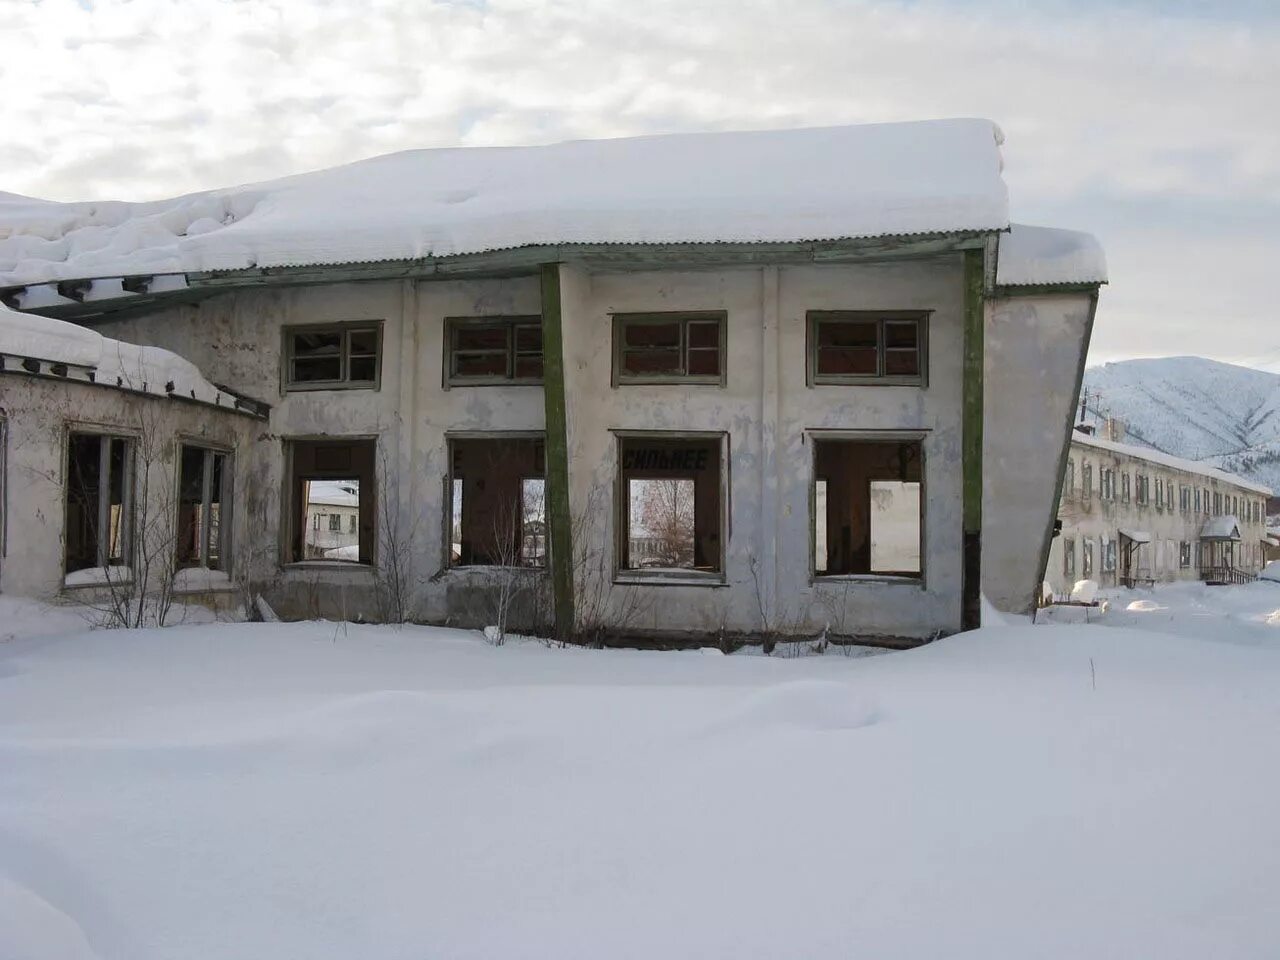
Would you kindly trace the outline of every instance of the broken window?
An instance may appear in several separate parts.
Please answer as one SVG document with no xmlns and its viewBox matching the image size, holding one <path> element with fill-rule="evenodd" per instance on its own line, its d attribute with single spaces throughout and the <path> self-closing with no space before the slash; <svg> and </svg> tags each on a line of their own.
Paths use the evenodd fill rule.
<svg viewBox="0 0 1280 960">
<path fill-rule="evenodd" d="M 852 311 L 810 311 L 808 315 L 809 379 L 811 384 L 868 383 L 901 384 L 923 384 L 926 368 L 926 317 L 918 313 L 883 313 Z"/>
<path fill-rule="evenodd" d="M 721 313 L 691 313 L 687 314 L 616 314 L 614 322 L 615 358 L 615 380 L 619 383 L 652 383 L 676 380 L 703 383 L 722 383 L 724 371 L 723 356 L 725 332 L 725 315 Z"/>
<path fill-rule="evenodd" d="M 180 465 L 176 560 L 178 569 L 200 567 L 225 571 L 224 517 L 223 504 L 230 503 L 229 489 L 231 480 L 226 453 L 183 443 L 180 449 Z"/>
<path fill-rule="evenodd" d="M 134 441 L 128 438 L 93 434 L 73 433 L 69 437 L 66 497 L 65 573 L 72 573 L 79 570 L 129 565 L 131 546 Z"/>
<path fill-rule="evenodd" d="M 449 439 L 450 542 L 449 559 L 450 565 L 545 566 L 548 540 L 545 488 L 545 455 L 542 437 L 518 436 Z"/>
<path fill-rule="evenodd" d="M 814 569 L 817 576 L 875 574 L 918 577 L 922 574 L 921 545 L 923 513 L 922 488 L 922 447 L 919 440 L 814 439 Z"/>
<path fill-rule="evenodd" d="M 347 387 L 374 388 L 378 384 L 381 335 L 381 323 L 363 324 L 344 323 L 323 326 L 285 327 L 286 386 L 290 389 L 334 389 Z"/>
<path fill-rule="evenodd" d="M 722 436 L 705 437 L 625 436 L 619 438 L 620 491 L 623 498 L 620 513 L 620 568 L 625 571 L 674 570 L 722 573 Z"/>
<path fill-rule="evenodd" d="M 449 385 L 493 384 L 509 382 L 540 383 L 543 377 L 543 350 L 541 318 L 536 316 L 477 318 L 449 318 L 446 322 L 446 368 Z"/>
<path fill-rule="evenodd" d="M 289 556 L 290 561 L 328 561 L 372 563 L 376 529 L 375 496 L 375 468 L 376 440 L 290 441 L 291 477 L 291 508 L 294 517 Z"/>
</svg>

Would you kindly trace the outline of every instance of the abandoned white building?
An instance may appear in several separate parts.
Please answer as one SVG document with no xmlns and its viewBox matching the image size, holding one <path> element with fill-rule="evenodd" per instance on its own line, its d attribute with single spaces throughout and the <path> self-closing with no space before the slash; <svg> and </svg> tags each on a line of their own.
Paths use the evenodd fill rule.
<svg viewBox="0 0 1280 960">
<path fill-rule="evenodd" d="M 231 421 L 213 446 L 236 531 L 223 563 L 286 616 L 410 617 L 434 622 L 486 623 L 496 596 L 523 595 L 522 617 L 565 635 L 602 632 L 651 638 L 810 633 L 922 639 L 977 625 L 981 590 L 1003 609 L 1028 610 L 1045 571 L 1074 405 L 1105 266 L 1098 243 L 1084 233 L 1010 225 L 997 128 L 986 120 L 960 120 L 772 132 L 666 136 L 525 148 L 412 151 L 279 181 L 148 203 L 66 204 L 0 197 L 0 295 L 7 305 L 183 355 L 250 409 L 190 406 L 189 417 Z M 57 592 L 72 571 L 62 510 L 31 510 L 23 464 L 12 448 L 3 486 L 12 516 L 0 590 Z M 355 540 L 311 551 L 309 492 L 317 482 L 341 484 L 355 501 Z M 0 401 L 11 420 L 24 415 L 34 380 L 0 376 Z M 47 468 L 79 459 L 65 437 L 86 414 L 73 403 Z"/>
<path fill-rule="evenodd" d="M 1252 580 L 1265 563 L 1267 502 L 1271 489 L 1216 468 L 1123 442 L 1124 428 L 1118 421 L 1108 421 L 1102 437 L 1077 430 L 1073 436 L 1060 502 L 1061 531 L 1052 546 L 1046 579 L 1057 593 L 1067 593 L 1078 579 L 1092 579 L 1105 586 L 1131 586 L 1178 580 L 1203 580 L 1214 584 Z"/>
</svg>

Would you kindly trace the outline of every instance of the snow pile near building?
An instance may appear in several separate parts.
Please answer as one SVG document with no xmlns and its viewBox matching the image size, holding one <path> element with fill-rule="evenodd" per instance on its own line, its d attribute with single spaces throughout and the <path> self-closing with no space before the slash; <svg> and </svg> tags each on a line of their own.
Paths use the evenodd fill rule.
<svg viewBox="0 0 1280 960">
<path fill-rule="evenodd" d="M 958 119 L 779 131 L 686 134 L 564 143 L 533 147 L 441 149 L 402 152 L 279 180 L 146 203 L 58 203 L 0 193 L 0 285 L 122 275 L 409 259 L 565 243 L 781 242 L 1004 229 L 1008 224 L 1008 195 L 1001 175 L 1000 130 L 988 120 Z"/>
<path fill-rule="evenodd" d="M 1007 286 L 1107 283 L 1108 277 L 1105 255 L 1101 245 L 1094 236 L 1082 232 L 1048 227 L 1014 224 L 1007 235 L 1000 238 L 996 285 Z"/>
<path fill-rule="evenodd" d="M 178 355 L 162 348 L 136 345 L 105 337 L 92 330 L 72 323 L 14 311 L 0 304 L 0 354 L 93 369 L 97 383 L 156 394 L 170 394 L 211 403 L 232 404 L 233 399 L 208 381 L 195 365 Z"/>
<path fill-rule="evenodd" d="M 13 641 L 0 645 L 0 951 L 7 960 L 56 957 L 190 958 L 599 957 L 1189 958 L 1270 956 L 1280 938 L 1274 883 L 1280 872 L 1280 766 L 1266 760 L 1280 735 L 1280 629 L 1269 647 L 1213 642 L 1232 625 L 1206 618 L 1196 639 L 1126 629 L 1009 626 L 958 636 L 909 653 L 795 660 L 633 651 L 552 650 L 519 641 L 497 649 L 459 631 L 317 623 L 217 626 Z"/>
</svg>

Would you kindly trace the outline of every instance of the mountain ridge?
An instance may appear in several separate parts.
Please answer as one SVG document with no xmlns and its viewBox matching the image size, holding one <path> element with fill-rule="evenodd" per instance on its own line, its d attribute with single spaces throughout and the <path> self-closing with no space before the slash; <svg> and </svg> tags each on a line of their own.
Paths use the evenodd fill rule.
<svg viewBox="0 0 1280 960">
<path fill-rule="evenodd" d="M 1269 487 L 1280 496 L 1280 374 L 1193 356 L 1118 361 L 1086 368 L 1082 391 L 1085 422 L 1099 427 L 1110 416 L 1126 423 L 1125 442 L 1214 466 Z"/>
</svg>

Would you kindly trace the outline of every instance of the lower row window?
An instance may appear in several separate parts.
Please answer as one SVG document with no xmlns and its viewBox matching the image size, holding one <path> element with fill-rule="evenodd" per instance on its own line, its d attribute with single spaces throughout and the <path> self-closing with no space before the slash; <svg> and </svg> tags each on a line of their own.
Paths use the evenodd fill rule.
<svg viewBox="0 0 1280 960">
<path fill-rule="evenodd" d="M 660 570 L 717 573 L 723 571 L 722 516 L 722 435 L 698 437 L 621 436 L 618 441 L 622 501 L 620 505 L 620 567 L 623 571 Z"/>
<path fill-rule="evenodd" d="M 65 497 L 65 573 L 70 574 L 86 569 L 128 565 L 131 554 L 134 440 L 127 437 L 80 433 L 72 433 L 69 439 Z"/>
<path fill-rule="evenodd" d="M 372 439 L 335 441 L 292 441 L 289 447 L 291 464 L 290 483 L 294 527 L 287 559 L 294 561 L 324 560 L 367 564 L 372 562 L 376 524 L 374 481 L 376 441 Z"/>
<path fill-rule="evenodd" d="M 450 472 L 447 481 L 449 509 L 449 565 L 544 566 L 547 554 L 547 530 L 545 500 L 545 453 L 541 437 L 510 436 L 506 437 L 454 438 L 449 441 Z"/>
<path fill-rule="evenodd" d="M 922 446 L 919 440 L 814 439 L 813 546 L 813 569 L 817 576 L 874 574 L 919 577 L 922 573 Z"/>
</svg>

